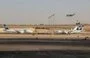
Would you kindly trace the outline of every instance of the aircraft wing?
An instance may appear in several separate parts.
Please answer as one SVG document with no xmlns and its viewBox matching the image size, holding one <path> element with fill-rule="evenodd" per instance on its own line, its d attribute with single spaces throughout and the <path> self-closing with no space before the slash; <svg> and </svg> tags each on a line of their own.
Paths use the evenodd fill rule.
<svg viewBox="0 0 90 58">
<path fill-rule="evenodd" d="M 65 32 L 62 30 L 55 30 L 56 35 L 57 34 L 61 34 Z"/>
</svg>

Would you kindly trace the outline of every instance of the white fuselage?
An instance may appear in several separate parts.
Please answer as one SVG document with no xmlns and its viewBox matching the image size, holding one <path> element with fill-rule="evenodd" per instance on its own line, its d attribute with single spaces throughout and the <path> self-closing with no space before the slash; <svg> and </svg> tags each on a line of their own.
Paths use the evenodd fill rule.
<svg viewBox="0 0 90 58">
<path fill-rule="evenodd" d="M 34 30 L 26 29 L 18 29 L 20 28 L 16 29 L 11 28 L 6 30 L 4 29 L 3 28 L 3 32 L 12 33 L 23 33 L 21 34 L 26 33 L 33 33 Z"/>
<path fill-rule="evenodd" d="M 75 33 L 79 33 L 83 31 L 83 27 L 75 26 L 76 27 L 72 30 L 57 30 L 54 32 L 60 34 L 64 34 Z"/>
</svg>

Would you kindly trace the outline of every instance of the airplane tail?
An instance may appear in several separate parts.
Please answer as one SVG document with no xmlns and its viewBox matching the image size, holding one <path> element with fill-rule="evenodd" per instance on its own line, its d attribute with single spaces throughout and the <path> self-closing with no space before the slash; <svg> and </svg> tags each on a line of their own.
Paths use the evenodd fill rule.
<svg viewBox="0 0 90 58">
<path fill-rule="evenodd" d="M 77 23 L 76 22 L 76 27 L 72 30 L 75 31 L 80 31 L 81 32 L 82 31 L 84 26 L 81 24 L 79 23 L 81 22 Z"/>
<path fill-rule="evenodd" d="M 3 26 L 5 29 L 5 30 L 9 29 L 7 25 L 5 24 L 3 24 Z"/>
</svg>

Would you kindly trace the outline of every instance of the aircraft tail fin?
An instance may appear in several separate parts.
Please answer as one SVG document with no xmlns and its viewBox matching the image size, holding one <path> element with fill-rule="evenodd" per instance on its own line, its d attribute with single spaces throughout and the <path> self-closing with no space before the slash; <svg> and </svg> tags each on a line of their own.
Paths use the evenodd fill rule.
<svg viewBox="0 0 90 58">
<path fill-rule="evenodd" d="M 5 24 L 3 24 L 3 26 L 5 29 L 5 30 L 9 29 L 7 25 Z"/>
<path fill-rule="evenodd" d="M 84 26 L 81 24 L 79 23 L 81 22 L 77 23 L 75 29 L 74 27 L 73 31 L 82 31 Z"/>
</svg>

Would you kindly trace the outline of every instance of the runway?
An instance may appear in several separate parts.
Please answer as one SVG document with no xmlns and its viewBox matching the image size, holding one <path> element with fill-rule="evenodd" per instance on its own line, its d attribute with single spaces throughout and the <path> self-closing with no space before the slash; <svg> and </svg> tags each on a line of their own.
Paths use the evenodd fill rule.
<svg viewBox="0 0 90 58">
<path fill-rule="evenodd" d="M 90 45 L 90 40 L 83 40 L 85 39 L 82 40 L 78 39 L 80 40 L 76 39 L 66 39 L 68 40 L 62 39 L 40 39 L 26 38 L 21 38 L 23 39 L 19 38 L 16 38 L 12 39 L 14 38 L 9 38 L 5 39 L 1 38 L 3 39 L 0 39 L 0 44 L 25 44 L 30 45 L 28 44 L 37 45 L 70 45 L 83 46 L 90 46 L 89 43 Z"/>
<path fill-rule="evenodd" d="M 68 35 L 38 35 L 24 34 L 0 34 L 0 51 L 36 51 L 51 50 L 76 50 L 85 51 L 89 51 L 90 53 L 90 44 L 89 46 L 90 42 L 90 38 L 88 37 L 86 36 L 88 35 L 83 36 L 83 35 L 76 34 Z"/>
<path fill-rule="evenodd" d="M 13 39 L 9 38 L 7 39 L 0 39 L 0 51 L 39 51 L 52 50 L 74 50 L 85 51 L 89 51 L 90 53 L 90 47 L 89 43 L 90 45 L 90 40 L 74 40 L 76 39 L 72 40 L 57 40 L 59 39 L 54 40 L 50 40 L 44 39 L 46 40 L 42 40 L 38 39 L 40 40 L 36 39 L 38 40 L 34 39 L 31 39 L 31 40 L 27 38 L 25 39 L 26 38 L 18 39 Z"/>
<path fill-rule="evenodd" d="M 89 58 L 90 56 L 90 52 L 86 52 L 78 51 L 79 50 L 75 51 L 77 50 L 69 51 L 71 50 L 63 51 L 62 50 L 60 51 L 56 50 L 52 51 L 53 50 L 49 50 L 47 51 L 13 51 L 15 52 L 11 51 L 6 51 L 0 52 L 0 58 Z"/>
<path fill-rule="evenodd" d="M 0 44 L 0 51 L 41 51 L 54 50 L 76 50 L 83 51 L 90 52 L 90 47 L 78 46 L 74 46 L 70 45 L 72 46 L 62 45 L 29 45 L 21 44 L 23 45 L 19 44 L 8 44 L 10 45 L 6 44 Z"/>
</svg>

